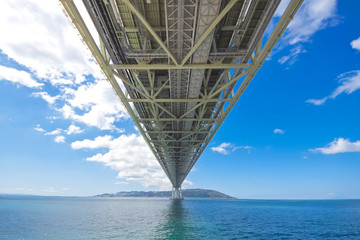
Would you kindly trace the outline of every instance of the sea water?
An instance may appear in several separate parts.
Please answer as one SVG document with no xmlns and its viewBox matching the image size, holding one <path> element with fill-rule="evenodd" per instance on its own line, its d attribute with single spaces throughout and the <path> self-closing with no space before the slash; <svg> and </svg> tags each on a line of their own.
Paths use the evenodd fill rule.
<svg viewBox="0 0 360 240">
<path fill-rule="evenodd" d="M 360 200 L 231 200 L 195 199 L 175 200 L 148 198 L 73 198 L 0 196 L 0 239 L 148 239 L 294 239 L 341 239 L 345 240 L 360 239 Z"/>
</svg>

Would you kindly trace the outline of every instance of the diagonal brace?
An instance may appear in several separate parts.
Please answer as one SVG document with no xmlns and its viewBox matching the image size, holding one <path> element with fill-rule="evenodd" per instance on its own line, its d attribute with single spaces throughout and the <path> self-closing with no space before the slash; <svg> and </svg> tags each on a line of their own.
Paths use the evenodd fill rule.
<svg viewBox="0 0 360 240">
<path fill-rule="evenodd" d="M 148 22 L 145 17 L 141 14 L 129 0 L 122 0 L 125 5 L 134 13 L 146 28 L 152 35 L 159 44 L 172 60 L 175 64 L 175 65 L 179 65 L 178 64 L 175 58 L 167 47 L 160 38 L 152 27 Z"/>
<path fill-rule="evenodd" d="M 231 0 L 220 13 L 214 20 L 210 25 L 209 27 L 198 40 L 196 43 L 182 61 L 180 65 L 182 65 L 183 66 L 192 55 L 215 28 L 216 26 L 222 19 L 230 10 L 238 1 L 239 0 Z"/>
</svg>

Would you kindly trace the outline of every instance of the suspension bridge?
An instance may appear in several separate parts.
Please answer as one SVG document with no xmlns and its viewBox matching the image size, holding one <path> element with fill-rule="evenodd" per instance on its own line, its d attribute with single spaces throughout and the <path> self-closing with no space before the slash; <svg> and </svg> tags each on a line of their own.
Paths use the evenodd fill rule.
<svg viewBox="0 0 360 240">
<path fill-rule="evenodd" d="M 186 177 L 257 72 L 259 70 L 301 5 L 304 0 L 291 0 L 274 28 L 265 32 L 281 0 L 82 0 L 99 35 L 100 44 L 96 43 L 73 0 L 60 0 L 68 16 L 75 26 L 123 104 L 172 184 L 173 188 L 173 199 L 182 199 L 181 186 Z"/>
</svg>

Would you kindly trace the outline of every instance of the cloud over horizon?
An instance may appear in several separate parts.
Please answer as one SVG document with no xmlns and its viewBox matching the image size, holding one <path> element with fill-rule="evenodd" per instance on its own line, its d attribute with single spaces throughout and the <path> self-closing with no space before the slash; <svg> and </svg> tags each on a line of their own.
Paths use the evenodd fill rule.
<svg viewBox="0 0 360 240">
<path fill-rule="evenodd" d="M 111 135 L 99 136 L 92 140 L 88 139 L 85 139 L 81 141 L 76 141 L 71 144 L 72 148 L 77 150 L 82 149 L 106 149 L 106 153 L 98 153 L 87 158 L 86 160 L 89 161 L 98 162 L 103 164 L 118 172 L 117 178 L 123 179 L 129 182 L 136 182 L 145 187 L 155 187 L 159 189 L 171 189 L 171 184 L 163 170 L 143 138 L 141 135 L 132 134 L 128 135 L 121 135 L 117 138 L 113 138 Z M 186 180 L 183 185 L 191 185 L 192 183 Z"/>
</svg>

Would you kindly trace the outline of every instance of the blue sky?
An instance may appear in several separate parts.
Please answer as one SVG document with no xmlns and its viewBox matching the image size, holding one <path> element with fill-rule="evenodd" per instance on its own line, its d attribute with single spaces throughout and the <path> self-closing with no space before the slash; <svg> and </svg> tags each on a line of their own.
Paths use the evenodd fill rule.
<svg viewBox="0 0 360 240">
<path fill-rule="evenodd" d="M 184 188 L 206 188 L 218 190 L 240 198 L 290 198 L 305 199 L 360 198 L 360 56 L 359 1 L 306 0 L 284 35 L 219 130 L 187 178 Z M 84 196 L 116 191 L 170 189 L 170 184 L 123 107 L 63 12 L 57 1 L 14 1 L 0 1 L 0 29 L 2 33 L 0 42 L 0 193 Z M 283 1 L 274 20 L 278 19 L 288 1 Z"/>
</svg>

